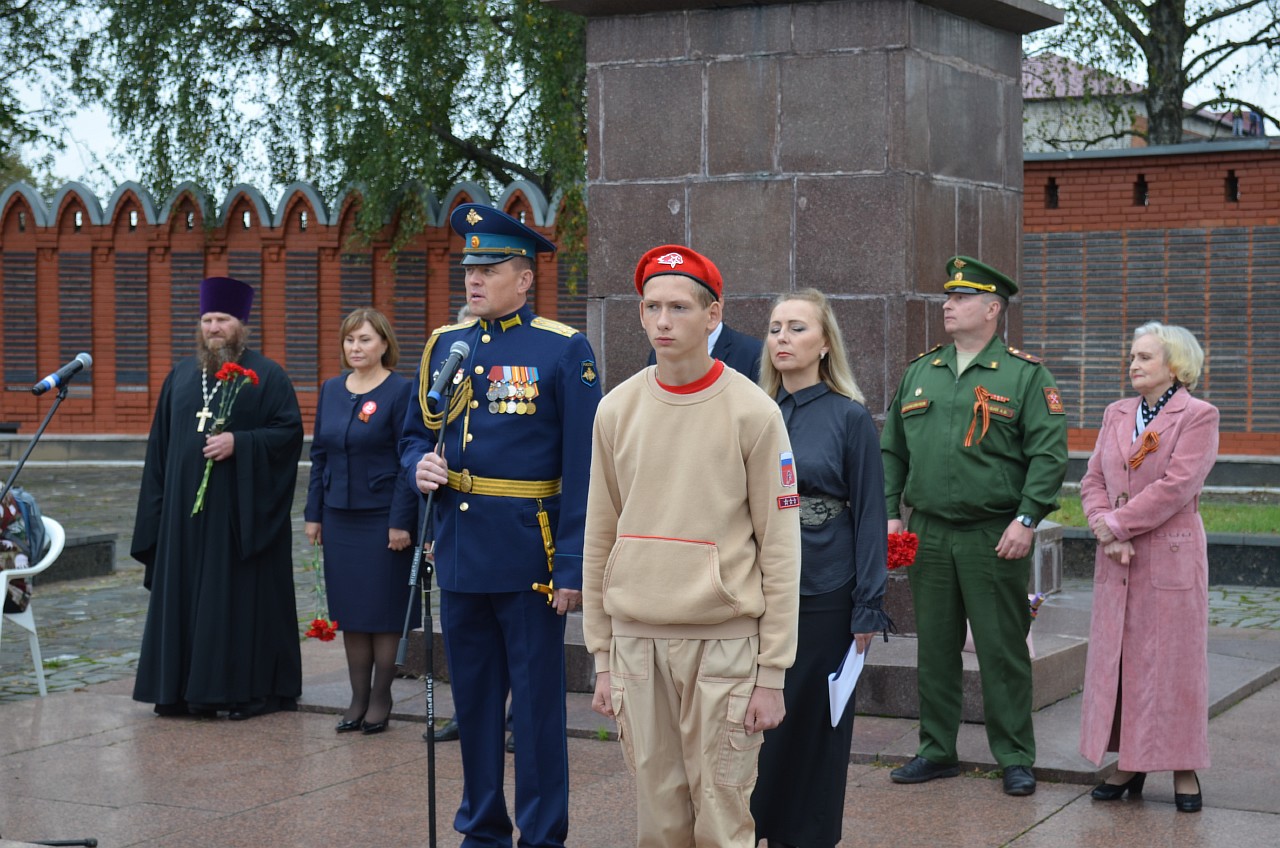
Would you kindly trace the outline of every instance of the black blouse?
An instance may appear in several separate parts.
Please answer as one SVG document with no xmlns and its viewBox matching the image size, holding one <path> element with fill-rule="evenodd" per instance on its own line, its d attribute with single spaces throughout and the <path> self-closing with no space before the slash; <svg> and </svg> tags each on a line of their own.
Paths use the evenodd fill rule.
<svg viewBox="0 0 1280 848">
<path fill-rule="evenodd" d="M 878 435 L 871 417 L 864 406 L 831 390 L 822 382 L 791 395 L 783 388 L 777 397 L 788 431 L 796 466 L 798 492 L 802 497 L 802 552 L 800 594 L 815 595 L 835 590 L 853 579 L 851 633 L 877 632 L 892 626 L 881 607 L 886 583 L 887 533 L 883 470 Z"/>
</svg>

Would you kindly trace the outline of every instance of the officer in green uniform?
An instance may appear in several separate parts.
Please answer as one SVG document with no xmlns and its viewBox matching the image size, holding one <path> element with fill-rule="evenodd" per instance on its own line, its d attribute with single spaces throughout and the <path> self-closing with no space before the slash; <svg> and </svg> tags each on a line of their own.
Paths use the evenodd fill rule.
<svg viewBox="0 0 1280 848">
<path fill-rule="evenodd" d="M 970 257 L 956 256 L 948 263 L 943 325 L 954 342 L 917 357 L 907 368 L 887 414 L 881 442 L 890 533 L 903 531 L 902 507 L 911 508 L 910 529 L 920 538 L 916 562 L 908 569 L 918 630 L 918 687 L 921 723 L 917 757 L 890 775 L 896 783 L 918 783 L 959 774 L 956 741 L 962 711 L 962 651 L 968 618 L 981 670 L 985 723 L 991 752 L 1002 768 L 1005 793 L 1025 796 L 1035 792 L 1031 662 L 1025 639 L 1031 622 L 1027 596 L 1035 525 L 1052 510 L 1065 475 L 1067 460 L 1065 409 L 1052 375 L 1037 357 L 1006 346 L 997 335 L 1002 314 L 1019 287 L 1010 277 Z"/>
</svg>

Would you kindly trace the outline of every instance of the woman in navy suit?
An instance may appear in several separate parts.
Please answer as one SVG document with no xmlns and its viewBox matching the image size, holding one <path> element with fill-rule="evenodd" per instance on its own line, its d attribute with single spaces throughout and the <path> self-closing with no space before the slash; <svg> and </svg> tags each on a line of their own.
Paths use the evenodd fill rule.
<svg viewBox="0 0 1280 848">
<path fill-rule="evenodd" d="M 324 382 L 318 400 L 311 455 L 312 465 L 305 516 L 307 536 L 314 546 L 323 544 L 326 589 L 330 614 L 343 633 L 352 691 L 351 703 L 335 728 L 338 733 L 360 730 L 367 735 L 385 731 L 392 706 L 391 689 L 412 561 L 411 531 L 417 514 L 418 499 L 399 463 L 398 446 L 414 382 L 391 371 L 398 360 L 398 342 L 386 317 L 375 309 L 361 308 L 349 314 L 341 326 L 342 364 L 352 371 Z M 421 616 L 415 594 L 413 618 Z"/>
</svg>

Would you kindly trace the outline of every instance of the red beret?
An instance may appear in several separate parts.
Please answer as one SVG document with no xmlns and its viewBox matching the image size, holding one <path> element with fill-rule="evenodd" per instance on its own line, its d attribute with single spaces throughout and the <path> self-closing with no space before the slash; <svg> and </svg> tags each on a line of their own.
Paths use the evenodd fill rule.
<svg viewBox="0 0 1280 848">
<path fill-rule="evenodd" d="M 688 277 L 711 291 L 717 300 L 722 299 L 723 281 L 719 270 L 711 260 L 687 247 L 676 245 L 662 245 L 647 251 L 640 259 L 635 272 L 635 283 L 637 291 L 643 296 L 644 283 L 652 277 L 664 275 L 675 275 Z"/>
</svg>

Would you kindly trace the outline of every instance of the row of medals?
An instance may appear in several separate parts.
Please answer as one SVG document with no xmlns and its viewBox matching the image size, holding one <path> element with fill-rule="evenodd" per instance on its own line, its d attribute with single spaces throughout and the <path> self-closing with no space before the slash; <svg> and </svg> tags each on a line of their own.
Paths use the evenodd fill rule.
<svg viewBox="0 0 1280 848">
<path fill-rule="evenodd" d="M 532 399 L 538 395 L 537 384 L 519 384 L 508 382 L 492 382 L 486 394 L 489 412 L 493 414 L 506 414 L 533 415 L 536 410 L 536 405 Z"/>
</svg>

